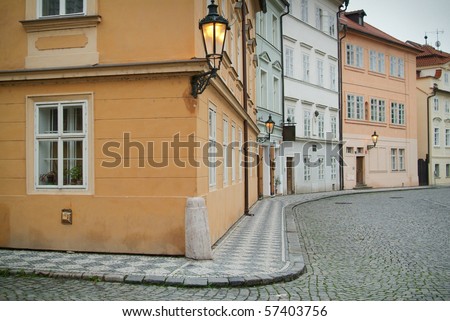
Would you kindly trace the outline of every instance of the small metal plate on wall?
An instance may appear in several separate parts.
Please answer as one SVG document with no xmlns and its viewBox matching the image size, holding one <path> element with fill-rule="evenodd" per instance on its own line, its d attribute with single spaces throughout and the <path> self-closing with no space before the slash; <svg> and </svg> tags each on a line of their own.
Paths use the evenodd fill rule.
<svg viewBox="0 0 450 321">
<path fill-rule="evenodd" d="M 61 212 L 61 222 L 62 224 L 66 224 L 71 225 L 72 223 L 72 210 L 70 209 L 62 209 Z"/>
</svg>

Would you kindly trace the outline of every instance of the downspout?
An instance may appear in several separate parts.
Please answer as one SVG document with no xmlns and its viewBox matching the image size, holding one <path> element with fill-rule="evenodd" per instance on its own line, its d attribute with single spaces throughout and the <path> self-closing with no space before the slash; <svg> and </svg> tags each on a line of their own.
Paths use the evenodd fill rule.
<svg viewBox="0 0 450 321">
<path fill-rule="evenodd" d="M 281 93 L 282 101 L 282 136 L 284 136 L 285 111 L 285 98 L 284 100 L 285 92 L 285 77 L 284 70 L 285 72 L 284 59 L 284 51 L 283 30 L 283 17 L 290 13 L 290 7 L 289 3 L 285 3 L 287 11 L 283 12 L 284 13 L 280 15 L 280 41 L 281 61 L 281 65 L 282 87 Z M 284 183 L 283 184 L 282 190 L 284 190 L 284 185 L 285 185 L 287 180 L 283 179 Z M 285 167 L 283 165 L 284 169 L 284 172 L 286 171 Z M 282 172 L 282 174 L 284 178 L 284 173 L 283 174 Z"/>
<path fill-rule="evenodd" d="M 336 15 L 337 16 L 338 42 L 338 97 L 339 119 L 339 168 L 340 190 L 344 190 L 344 174 L 343 135 L 343 105 L 342 98 L 343 100 L 342 87 L 342 40 L 346 37 L 347 27 L 348 26 L 344 25 L 344 33 L 343 37 L 340 37 L 340 15 L 348 9 L 349 0 L 346 0 L 339 8 L 339 10 Z"/>
<path fill-rule="evenodd" d="M 242 60 L 242 64 L 243 72 L 242 70 L 243 92 L 243 108 L 248 115 L 248 107 L 247 68 L 247 48 L 246 41 L 247 43 L 246 34 L 246 9 L 245 0 L 241 0 L 242 4 L 241 8 L 242 22 L 242 51 L 243 55 Z M 248 160 L 248 123 L 247 119 L 244 119 L 244 146 L 242 146 L 244 157 L 244 215 L 249 215 L 249 183 Z"/>
<path fill-rule="evenodd" d="M 427 151 L 426 160 L 428 164 L 428 185 L 430 185 L 431 181 L 430 171 L 431 172 L 432 172 L 431 163 L 431 144 L 430 139 L 431 135 L 430 130 L 431 130 L 430 125 L 430 99 L 436 96 L 438 90 L 438 86 L 435 82 L 433 85 L 433 93 L 429 96 L 427 98 Z"/>
<path fill-rule="evenodd" d="M 282 78 L 283 80 L 282 91 L 282 120 L 284 126 L 285 118 L 285 101 L 284 97 L 285 93 L 284 74 L 285 67 L 284 66 L 284 51 L 283 30 L 283 17 L 290 13 L 290 7 L 289 3 L 287 3 L 285 8 L 288 10 L 281 15 L 280 16 L 280 33 L 281 35 L 280 40 L 281 44 L 280 45 L 281 54 Z"/>
</svg>

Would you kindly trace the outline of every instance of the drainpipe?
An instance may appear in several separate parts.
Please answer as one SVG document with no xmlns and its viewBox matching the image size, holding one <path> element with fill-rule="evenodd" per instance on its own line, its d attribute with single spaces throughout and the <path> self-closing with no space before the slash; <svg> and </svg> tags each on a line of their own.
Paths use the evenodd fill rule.
<svg viewBox="0 0 450 321">
<path fill-rule="evenodd" d="M 284 77 L 284 69 L 285 71 L 284 62 L 284 52 L 283 31 L 283 17 L 290 13 L 290 7 L 289 3 L 287 3 L 285 8 L 287 9 L 280 17 L 280 33 L 281 35 L 280 40 L 281 44 L 280 45 L 281 55 L 282 77 L 283 82 L 282 85 L 282 119 L 283 125 L 284 127 L 285 117 L 285 103 L 284 96 L 285 92 Z"/>
<path fill-rule="evenodd" d="M 341 14 L 347 10 L 349 2 L 349 0 L 346 0 L 339 8 L 339 10 L 336 15 L 337 16 L 337 20 L 338 44 L 338 97 L 339 119 L 339 166 L 340 190 L 344 190 L 344 174 L 343 135 L 343 105 L 342 101 L 343 97 L 342 92 L 342 48 L 342 40 L 346 37 L 347 27 L 348 26 L 344 25 L 344 33 L 343 37 L 340 37 L 340 28 L 341 24 L 339 19 Z"/>
<path fill-rule="evenodd" d="M 242 24 L 242 64 L 243 72 L 242 70 L 243 92 L 243 108 L 248 115 L 248 107 L 247 68 L 247 58 L 246 19 L 246 9 L 245 0 L 241 0 L 242 4 L 241 8 Z M 249 210 L 249 183 L 248 160 L 248 121 L 244 118 L 244 146 L 242 147 L 244 156 L 244 215 L 250 215 Z"/>
<path fill-rule="evenodd" d="M 430 99 L 436 96 L 438 90 L 438 86 L 435 82 L 432 89 L 433 91 L 431 95 L 427 97 L 427 151 L 426 160 L 428 163 L 428 184 L 429 186 L 431 181 L 430 172 L 433 173 L 431 166 L 431 147 L 430 136 L 431 138 L 430 129 L 431 131 L 430 124 Z"/>
</svg>

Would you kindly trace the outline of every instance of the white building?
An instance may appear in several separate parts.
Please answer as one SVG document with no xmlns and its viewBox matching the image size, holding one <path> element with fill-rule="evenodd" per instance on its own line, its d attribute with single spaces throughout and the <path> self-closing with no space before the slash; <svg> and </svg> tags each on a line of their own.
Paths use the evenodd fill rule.
<svg viewBox="0 0 450 321">
<path fill-rule="evenodd" d="M 283 98 L 282 43 L 282 17 L 287 11 L 288 2 L 285 0 L 268 0 L 266 3 L 266 13 L 258 12 L 257 15 L 256 35 L 258 64 L 257 71 L 257 120 L 258 126 L 261 132 L 259 137 L 260 147 L 259 153 L 261 162 L 259 168 L 259 196 L 267 196 L 282 192 L 280 188 L 283 171 L 283 164 L 280 160 L 279 156 L 282 139 L 283 107 Z M 275 124 L 274 130 L 270 137 L 270 142 L 266 134 L 265 123 L 269 118 L 270 115 Z"/>
<path fill-rule="evenodd" d="M 284 154 L 286 166 L 284 192 L 288 194 L 295 193 L 304 193 L 339 189 L 339 164 L 337 148 L 339 137 L 338 51 L 338 37 L 337 12 L 344 1 L 332 0 L 290 0 L 290 14 L 284 18 L 283 35 L 284 58 L 285 110 L 285 121 L 295 123 L 296 133 L 296 139 L 292 144 L 292 148 L 286 148 Z"/>
</svg>

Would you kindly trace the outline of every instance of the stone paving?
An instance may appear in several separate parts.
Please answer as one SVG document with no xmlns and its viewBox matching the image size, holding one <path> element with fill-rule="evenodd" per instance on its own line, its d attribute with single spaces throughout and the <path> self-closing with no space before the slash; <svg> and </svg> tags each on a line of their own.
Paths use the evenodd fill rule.
<svg viewBox="0 0 450 321">
<path fill-rule="evenodd" d="M 287 222 L 285 234 L 292 238 L 294 224 L 300 236 L 300 241 L 296 246 L 295 252 L 300 248 L 304 256 L 307 272 L 293 281 L 258 286 L 193 288 L 89 281 L 61 278 L 46 278 L 16 275 L 0 277 L 0 300 L 7 300 L 446 300 L 450 300 L 450 208 L 450 188 L 397 191 L 378 193 L 365 193 L 361 195 L 350 195 L 327 193 L 272 198 L 280 210 L 284 205 L 287 213 L 290 209 L 296 217 L 296 221 Z M 295 206 L 287 205 L 312 198 L 320 198 L 341 195 Z"/>
</svg>

